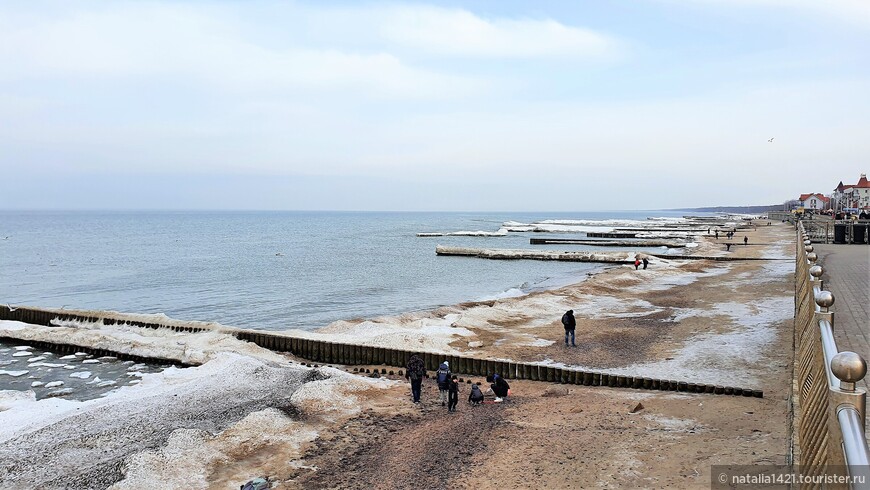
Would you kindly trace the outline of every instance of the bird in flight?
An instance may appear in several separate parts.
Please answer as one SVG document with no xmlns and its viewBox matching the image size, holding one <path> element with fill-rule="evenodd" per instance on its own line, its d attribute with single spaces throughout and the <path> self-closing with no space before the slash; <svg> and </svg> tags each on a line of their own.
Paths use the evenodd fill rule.
<svg viewBox="0 0 870 490">
<path fill-rule="evenodd" d="M 771 138 L 767 140 L 770 144 L 771 143 L 775 140 L 774 139 L 772 136 Z"/>
</svg>

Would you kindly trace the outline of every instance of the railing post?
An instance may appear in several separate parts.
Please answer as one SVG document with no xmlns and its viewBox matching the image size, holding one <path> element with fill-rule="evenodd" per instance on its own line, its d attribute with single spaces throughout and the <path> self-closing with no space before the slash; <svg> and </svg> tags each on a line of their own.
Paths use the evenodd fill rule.
<svg viewBox="0 0 870 490">
<path fill-rule="evenodd" d="M 870 451 L 863 431 L 866 419 L 866 391 L 855 384 L 863 379 L 867 371 L 866 361 L 854 352 L 845 351 L 835 355 L 830 364 L 830 369 L 839 381 L 838 385 L 829 387 L 829 399 L 828 426 L 831 438 L 829 446 L 829 464 L 840 465 L 848 465 L 850 475 L 855 476 L 859 474 L 867 476 Z M 848 417 L 848 411 L 854 412 L 852 417 Z"/>
</svg>

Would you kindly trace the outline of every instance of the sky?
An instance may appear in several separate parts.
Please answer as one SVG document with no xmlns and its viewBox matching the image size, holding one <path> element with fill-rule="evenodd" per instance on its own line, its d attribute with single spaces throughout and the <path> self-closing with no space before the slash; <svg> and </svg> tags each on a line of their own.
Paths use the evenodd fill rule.
<svg viewBox="0 0 870 490">
<path fill-rule="evenodd" d="M 0 209 L 228 209 L 440 211 L 593 211 L 774 204 L 811 192 L 830 193 L 839 181 L 855 183 L 870 167 L 870 2 L 861 0 L 703 0 L 391 2 L 155 1 L 21 1 L 0 2 Z"/>
</svg>

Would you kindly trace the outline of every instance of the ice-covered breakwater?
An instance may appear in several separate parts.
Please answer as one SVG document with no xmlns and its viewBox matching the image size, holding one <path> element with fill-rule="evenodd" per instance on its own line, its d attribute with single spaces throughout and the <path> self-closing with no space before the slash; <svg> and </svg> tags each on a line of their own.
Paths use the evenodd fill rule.
<svg viewBox="0 0 870 490">
<path fill-rule="evenodd" d="M 440 353 L 333 342 L 251 330 L 234 329 L 229 327 L 202 325 L 198 333 L 178 335 L 193 337 L 211 335 L 200 330 L 212 329 L 214 334 L 229 335 L 275 352 L 286 352 L 298 357 L 322 364 L 361 365 L 382 365 L 403 368 L 413 353 L 421 354 L 427 369 L 434 371 L 443 360 L 448 360 L 455 373 L 477 376 L 499 373 L 508 379 L 523 379 L 582 385 L 674 391 L 756 397 L 763 397 L 763 391 L 691 382 L 687 380 L 673 380 L 615 374 L 557 367 L 540 364 L 476 358 Z M 0 306 L 0 320 L 14 320 L 10 316 L 40 317 L 52 325 L 52 311 L 29 308 L 18 308 L 11 311 L 6 307 Z M 31 338 L 34 334 L 26 328 L 3 328 L 0 323 L 0 337 L 21 338 Z M 117 323 L 106 328 L 130 328 L 123 320 L 124 315 L 116 312 L 107 312 Z M 179 357 L 190 356 L 193 349 L 186 346 L 179 340 L 180 349 L 164 353 Z M 100 325 L 98 312 L 89 311 L 81 319 Z M 64 310 L 65 316 L 75 316 L 70 310 Z M 52 328 L 43 329 L 43 334 L 50 335 Z M 146 350 L 153 348 L 146 344 L 142 347 Z M 162 328 L 160 324 L 154 324 L 158 329 Z M 198 353 L 202 357 L 208 353 Z M 75 322 L 74 318 L 65 321 Z M 170 324 L 175 321 L 167 319 Z"/>
<path fill-rule="evenodd" d="M 436 255 L 453 256 L 467 256 L 490 259 L 515 260 L 523 259 L 540 260 L 549 260 L 625 264 L 634 263 L 636 253 L 629 252 L 599 252 L 577 251 L 556 251 L 525 249 L 497 249 L 457 247 L 438 245 L 436 249 Z"/>
<path fill-rule="evenodd" d="M 684 241 L 664 240 L 593 240 L 571 239 L 547 238 L 530 238 L 530 244 L 551 244 L 580 245 L 610 247 L 656 247 L 679 248 L 685 248 L 688 242 Z"/>
</svg>

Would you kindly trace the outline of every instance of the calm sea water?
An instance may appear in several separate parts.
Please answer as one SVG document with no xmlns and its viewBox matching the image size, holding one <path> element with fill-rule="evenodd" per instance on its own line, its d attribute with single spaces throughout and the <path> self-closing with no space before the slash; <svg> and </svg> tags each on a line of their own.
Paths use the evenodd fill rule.
<svg viewBox="0 0 870 490">
<path fill-rule="evenodd" d="M 533 261 L 492 261 L 469 258 L 435 256 L 435 244 L 507 248 L 531 248 L 529 238 L 541 234 L 517 233 L 502 237 L 415 237 L 422 231 L 497 230 L 502 222 L 512 220 L 527 222 L 544 219 L 644 219 L 650 216 L 678 216 L 682 213 L 654 212 L 583 213 L 361 213 L 339 212 L 22 212 L 4 211 L 0 213 L 0 303 L 78 309 L 104 309 L 141 313 L 164 313 L 172 318 L 220 322 L 227 325 L 257 329 L 318 328 L 338 319 L 367 318 L 552 287 L 578 281 L 599 265 Z"/>
</svg>

